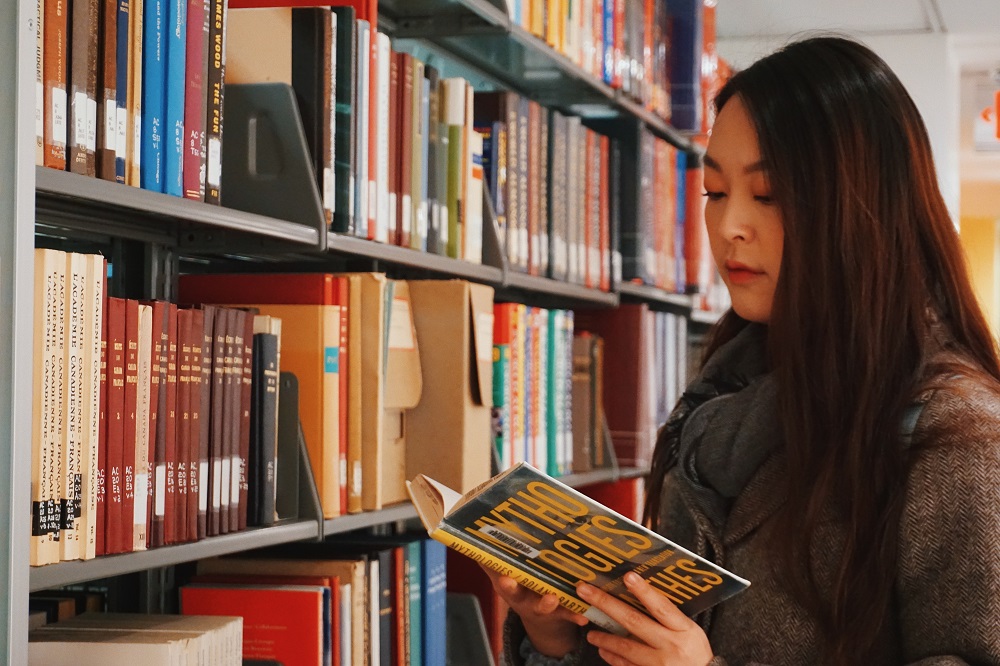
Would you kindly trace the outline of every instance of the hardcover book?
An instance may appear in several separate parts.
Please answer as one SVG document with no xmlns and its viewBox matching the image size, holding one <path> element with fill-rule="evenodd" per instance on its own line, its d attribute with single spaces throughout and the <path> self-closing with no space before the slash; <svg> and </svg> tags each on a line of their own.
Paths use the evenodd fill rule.
<svg viewBox="0 0 1000 666">
<path fill-rule="evenodd" d="M 422 474 L 407 484 L 413 503 L 431 537 L 540 593 L 554 593 L 564 607 L 579 613 L 606 630 L 623 634 L 625 629 L 600 610 L 583 602 L 575 592 L 578 582 L 590 583 L 645 613 L 645 607 L 626 590 L 622 577 L 631 570 L 636 572 L 687 615 L 693 616 L 749 587 L 749 582 L 702 558 L 522 462 L 462 496 Z"/>
</svg>

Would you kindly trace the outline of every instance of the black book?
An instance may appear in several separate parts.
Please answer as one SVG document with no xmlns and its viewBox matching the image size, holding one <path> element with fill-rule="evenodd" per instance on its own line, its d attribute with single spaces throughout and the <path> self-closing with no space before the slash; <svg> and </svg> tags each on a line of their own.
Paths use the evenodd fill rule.
<svg viewBox="0 0 1000 666">
<path fill-rule="evenodd" d="M 353 120 L 357 58 L 356 10 L 352 7 L 334 7 L 333 11 L 336 16 L 336 59 L 334 164 L 336 187 L 332 231 L 353 234 L 355 229 L 352 180 L 356 169 L 355 159 L 357 138 L 353 131 Z"/>
<path fill-rule="evenodd" d="M 250 459 L 249 464 L 249 477 L 250 481 L 248 515 L 252 525 L 265 526 L 273 524 L 275 519 L 275 470 L 277 443 L 278 376 L 277 369 L 278 337 L 270 333 L 256 333 L 253 338 Z"/>
<path fill-rule="evenodd" d="M 209 23 L 209 44 L 206 81 L 207 109 L 206 130 L 206 189 L 205 202 L 217 205 L 221 204 L 221 186 L 225 64 L 225 28 L 227 9 L 227 0 L 211 0 Z"/>
</svg>

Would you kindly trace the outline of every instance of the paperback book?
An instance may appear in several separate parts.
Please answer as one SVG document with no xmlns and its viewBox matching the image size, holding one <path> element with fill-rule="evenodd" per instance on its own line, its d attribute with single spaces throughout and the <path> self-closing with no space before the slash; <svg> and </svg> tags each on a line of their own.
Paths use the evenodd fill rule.
<svg viewBox="0 0 1000 666">
<path fill-rule="evenodd" d="M 623 576 L 633 570 L 690 617 L 744 590 L 751 583 L 687 550 L 522 462 L 462 495 L 421 474 L 406 484 L 418 513 L 431 537 L 541 594 L 554 593 L 563 606 L 588 618 L 591 622 L 613 633 L 624 634 L 624 628 L 602 611 L 584 602 L 575 592 L 579 582 L 588 582 L 645 613 L 645 607 L 625 588 Z"/>
</svg>

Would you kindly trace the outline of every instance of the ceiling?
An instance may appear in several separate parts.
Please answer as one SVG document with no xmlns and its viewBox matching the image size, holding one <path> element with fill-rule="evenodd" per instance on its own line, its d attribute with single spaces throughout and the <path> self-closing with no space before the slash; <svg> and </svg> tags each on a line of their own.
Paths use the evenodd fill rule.
<svg viewBox="0 0 1000 666">
<path fill-rule="evenodd" d="M 720 38 L 736 38 L 741 37 L 760 38 L 782 36 L 818 29 L 842 31 L 857 34 L 896 34 L 938 32 L 952 34 L 993 34 L 1000 37 L 1000 0 L 718 0 L 717 29 Z"/>
</svg>

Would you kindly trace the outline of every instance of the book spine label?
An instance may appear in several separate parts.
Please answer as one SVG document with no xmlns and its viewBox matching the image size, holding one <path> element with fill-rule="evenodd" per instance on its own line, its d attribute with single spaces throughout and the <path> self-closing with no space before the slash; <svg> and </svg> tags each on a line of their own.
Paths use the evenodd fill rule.
<svg viewBox="0 0 1000 666">
<path fill-rule="evenodd" d="M 165 0 L 167 4 L 167 14 L 165 42 L 166 47 L 165 114 L 165 122 L 163 134 L 163 191 L 167 194 L 181 197 L 184 189 L 183 172 L 186 142 L 184 122 L 185 115 L 186 65 L 188 29 L 187 28 L 189 0 Z"/>
</svg>

